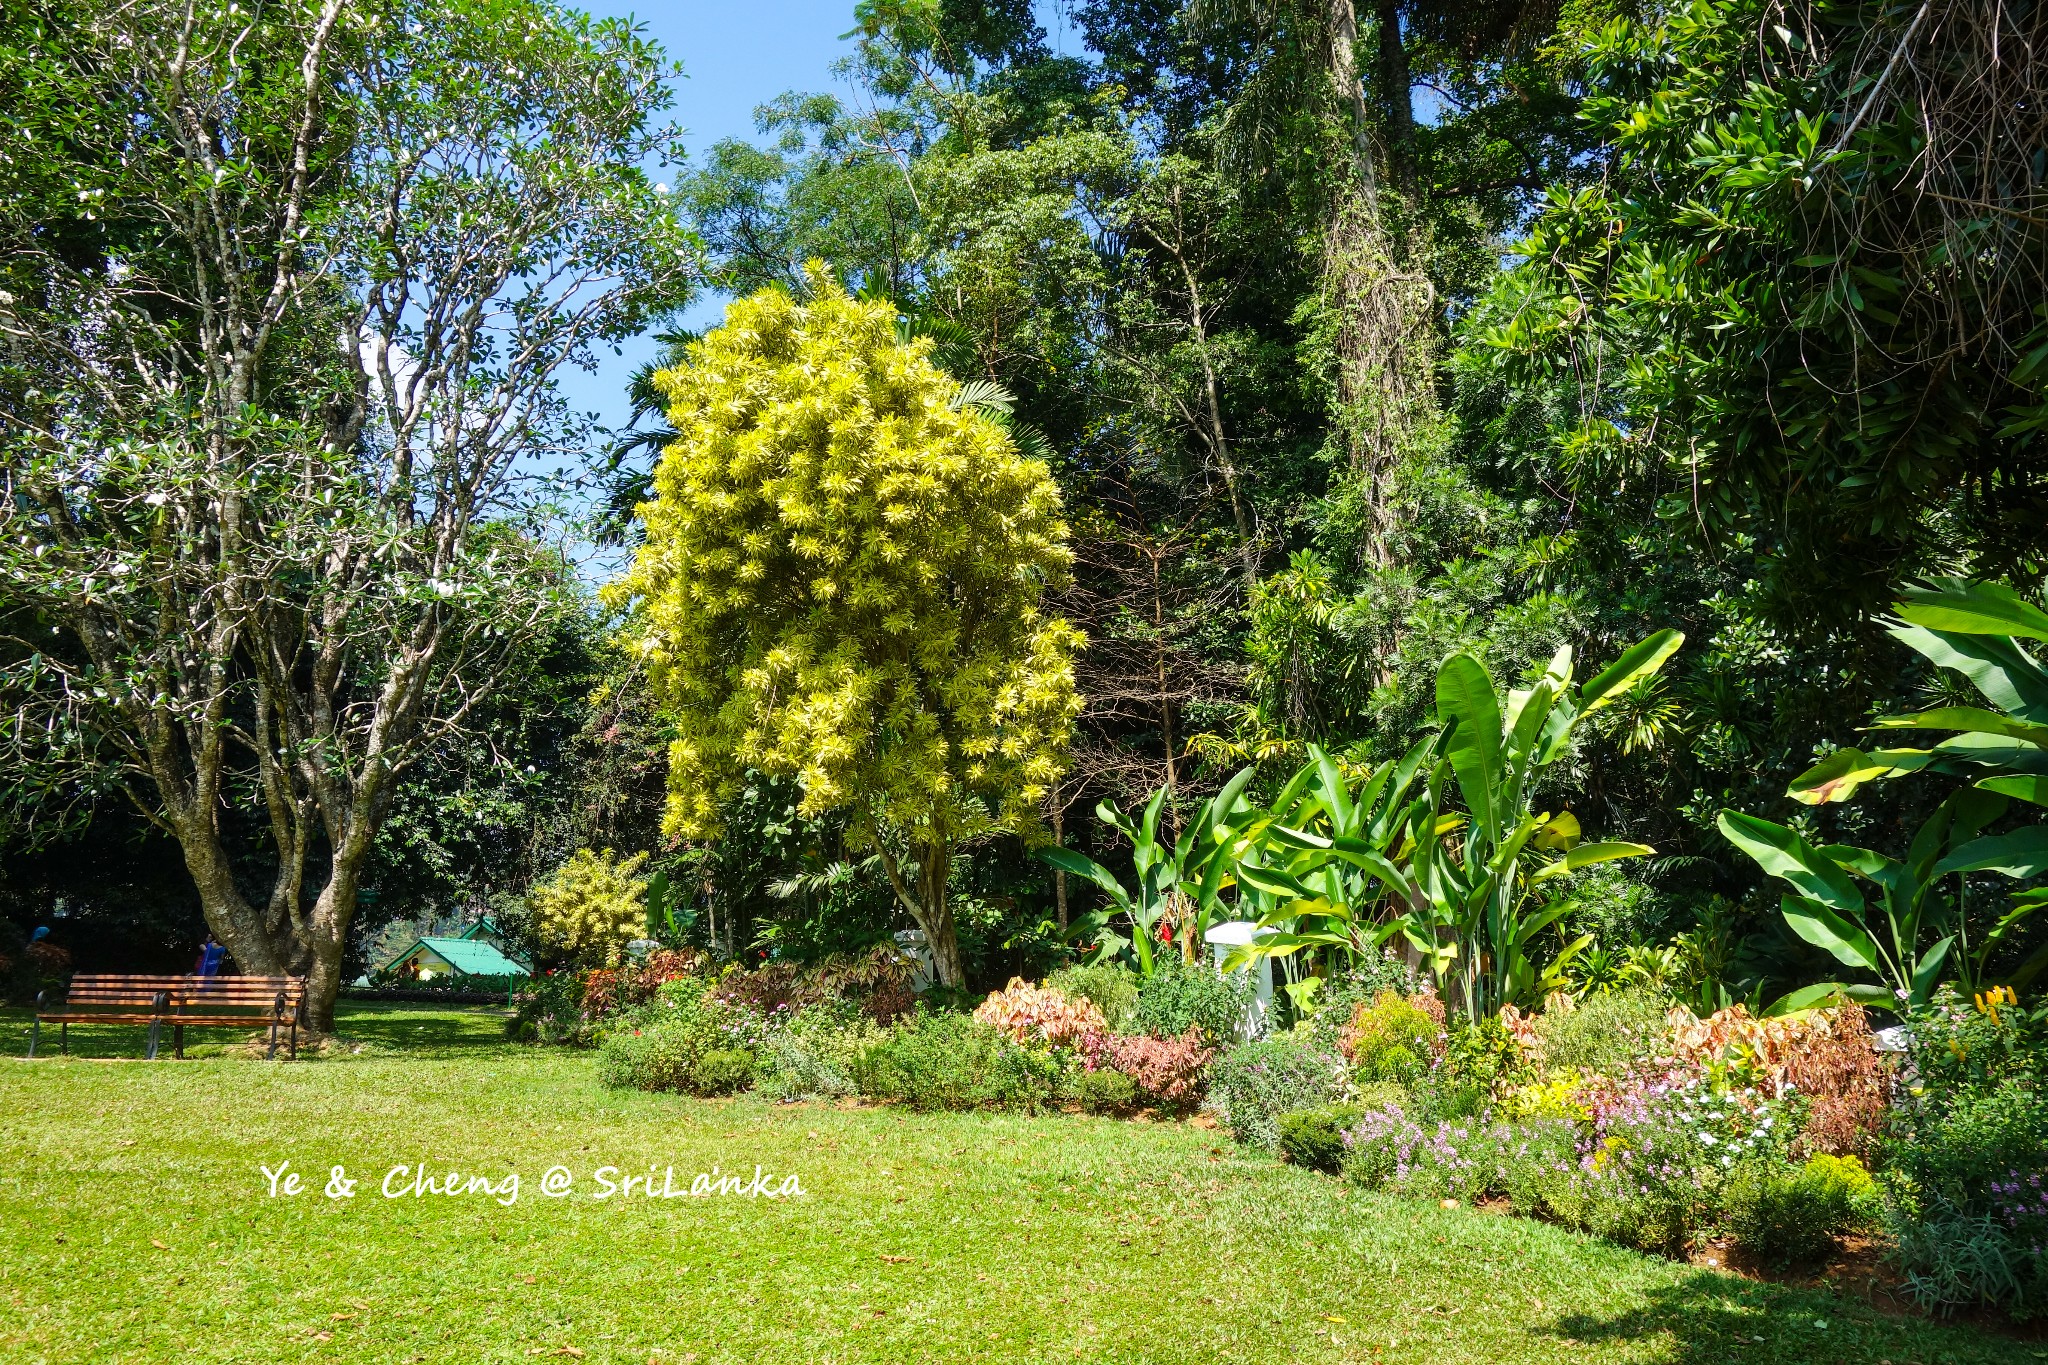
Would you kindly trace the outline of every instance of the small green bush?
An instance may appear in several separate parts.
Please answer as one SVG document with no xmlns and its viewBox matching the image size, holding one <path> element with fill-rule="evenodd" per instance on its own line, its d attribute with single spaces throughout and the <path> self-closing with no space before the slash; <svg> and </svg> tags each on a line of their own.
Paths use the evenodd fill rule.
<svg viewBox="0 0 2048 1365">
<path fill-rule="evenodd" d="M 1389 990 L 1357 1006 L 1340 1039 L 1359 1080 L 1366 1082 L 1391 1081 L 1410 1086 L 1428 1070 L 1437 1045 L 1440 1026 L 1429 1014 L 1405 996 Z"/>
<path fill-rule="evenodd" d="M 1277 1151 L 1280 1137 L 1276 1120 L 1280 1114 L 1315 1108 L 1350 1098 L 1351 1085 L 1342 1057 L 1316 1049 L 1306 1033 L 1289 1032 L 1233 1048 L 1214 1063 L 1211 1073 L 1209 1103 L 1239 1142 Z"/>
<path fill-rule="evenodd" d="M 1087 999 L 1095 1005 L 1112 1031 L 1122 1031 L 1127 1028 L 1139 997 L 1139 983 L 1133 973 L 1113 963 L 1068 966 L 1048 976 L 1042 984 L 1071 998 Z"/>
<path fill-rule="evenodd" d="M 1136 1082 L 1123 1072 L 1104 1068 L 1092 1071 L 1083 1070 L 1074 1074 L 1070 1083 L 1070 1095 L 1087 1112 L 1094 1114 L 1125 1114 L 1140 1108 L 1144 1098 Z"/>
<path fill-rule="evenodd" d="M 859 1093 L 855 1077 L 860 1057 L 887 1036 L 864 1010 L 844 1004 L 835 1006 L 817 1005 L 805 1008 L 766 1040 L 757 1088 L 769 1098 L 785 1101 L 838 1098 Z"/>
<path fill-rule="evenodd" d="M 1353 1103 L 1328 1105 L 1285 1113 L 1276 1117 L 1279 1151 L 1292 1164 L 1333 1174 L 1340 1170 L 1345 1152 L 1344 1131 L 1358 1120 L 1365 1111 L 1363 1105 Z"/>
<path fill-rule="evenodd" d="M 1807 1263 L 1823 1258 L 1834 1249 L 1838 1235 L 1864 1224 L 1874 1191 L 1873 1180 L 1857 1159 L 1817 1155 L 1800 1168 L 1763 1161 L 1748 1162 L 1737 1168 L 1728 1181 L 1724 1193 L 1725 1220 L 1741 1246 L 1764 1261 L 1780 1266 Z"/>
<path fill-rule="evenodd" d="M 709 1079 L 713 1088 L 705 1088 L 707 1078 L 701 1067 L 709 1055 L 734 1051 L 721 1046 L 726 1040 L 709 1021 L 700 1017 L 680 1016 L 648 1021 L 639 1027 L 618 1028 L 607 1035 L 600 1046 L 598 1060 L 599 1081 L 608 1087 L 701 1094 L 726 1093 L 734 1087 L 728 1079 L 735 1062 L 722 1057 Z M 746 1058 L 744 1071 L 750 1075 L 753 1065 L 752 1054 L 740 1054 Z"/>
<path fill-rule="evenodd" d="M 1129 1031 L 1144 1033 L 1156 1038 L 1175 1039 L 1183 1037 L 1191 1027 L 1197 1029 L 1205 1046 L 1217 1047 L 1235 1040 L 1253 1002 L 1253 989 L 1247 972 L 1225 977 L 1203 966 L 1187 967 L 1177 955 L 1167 953 L 1152 976 L 1143 981 L 1129 1023 Z"/>
<path fill-rule="evenodd" d="M 705 1094 L 723 1094 L 745 1085 L 757 1062 L 749 1049 L 737 1048 L 704 999 L 702 981 L 676 980 L 660 986 L 653 1001 L 619 1016 L 608 1023 L 599 1044 L 598 1071 L 600 1082 L 609 1087 Z"/>
<path fill-rule="evenodd" d="M 856 1064 L 854 1077 L 862 1094 L 875 1099 L 903 1102 L 918 1110 L 1039 1109 L 1052 1099 L 1064 1068 L 1054 1055 L 1016 1045 L 992 1027 L 962 1014 L 921 1014 L 863 1053 Z"/>
<path fill-rule="evenodd" d="M 1546 1010 L 1531 1022 L 1543 1068 L 1554 1071 L 1571 1070 L 1617 1078 L 1635 1062 L 1661 1054 L 1669 1037 L 1668 1008 L 1663 1001 L 1639 991 L 1590 996 L 1570 1009 Z"/>
<path fill-rule="evenodd" d="M 745 1049 L 733 1048 L 716 1048 L 703 1053 L 692 1068 L 687 1079 L 687 1087 L 691 1093 L 702 1095 L 725 1095 L 744 1089 L 752 1079 L 756 1065 L 755 1054 Z"/>
</svg>

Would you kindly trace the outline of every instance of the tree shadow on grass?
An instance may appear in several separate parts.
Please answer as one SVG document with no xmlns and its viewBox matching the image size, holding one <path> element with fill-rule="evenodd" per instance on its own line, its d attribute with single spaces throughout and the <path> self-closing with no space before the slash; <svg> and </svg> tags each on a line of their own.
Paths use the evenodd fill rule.
<svg viewBox="0 0 2048 1365">
<path fill-rule="evenodd" d="M 401 1052 L 410 1055 L 442 1057 L 469 1055 L 482 1050 L 508 1047 L 505 1009 L 483 1006 L 450 1006 L 396 1002 L 342 1002 L 337 1007 L 336 1029 L 344 1045 L 361 1044 L 371 1053 Z"/>
<path fill-rule="evenodd" d="M 338 1042 L 316 1049 L 302 1030 L 300 1039 L 307 1061 L 322 1052 L 329 1056 L 404 1054 L 429 1057 L 457 1057 L 506 1046 L 506 1011 L 492 1007 L 343 1001 L 337 1009 Z M 142 1060 L 147 1055 L 148 1025 L 71 1025 L 68 1030 L 68 1056 L 88 1060 Z M 185 1029 L 185 1051 L 188 1058 L 264 1056 L 268 1028 L 189 1028 Z M 26 1057 L 30 1045 L 34 1009 L 11 1007 L 0 1010 L 0 1055 Z M 67 1045 L 57 1024 L 43 1024 L 35 1049 L 37 1059 L 58 1057 Z M 159 1035 L 159 1061 L 173 1061 L 173 1032 L 167 1025 Z M 278 1058 L 289 1056 L 288 1031 L 279 1032 Z"/>
<path fill-rule="evenodd" d="M 1571 1313 L 1538 1328 L 1569 1346 L 1602 1342 L 1669 1342 L 1667 1353 L 1645 1357 L 1664 1365 L 1831 1365 L 1836 1362 L 1870 1365 L 1882 1359 L 1901 1365 L 2009 1365 L 2029 1357 L 2027 1346 L 1977 1326 L 1939 1323 L 1905 1312 L 1891 1315 L 1861 1301 L 1830 1292 L 1753 1282 L 1728 1274 L 1696 1270 L 1674 1282 L 1648 1288 L 1639 1307 L 1610 1316 Z"/>
</svg>

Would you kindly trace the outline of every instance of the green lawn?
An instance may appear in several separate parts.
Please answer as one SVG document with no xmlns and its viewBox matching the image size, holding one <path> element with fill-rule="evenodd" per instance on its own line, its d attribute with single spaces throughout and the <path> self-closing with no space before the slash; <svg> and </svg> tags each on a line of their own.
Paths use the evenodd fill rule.
<svg viewBox="0 0 2048 1365">
<path fill-rule="evenodd" d="M 362 1052 L 287 1065 L 250 1061 L 195 1041 L 192 1060 L 138 1062 L 139 1030 L 82 1030 L 69 1059 L 25 1061 L 25 1015 L 1 1013 L 0 1184 L 0 1359 L 9 1362 L 272 1361 L 507 1362 L 554 1355 L 597 1362 L 1244 1361 L 2018 1362 L 2048 1356 L 2034 1346 L 1876 1314 L 1825 1294 L 1776 1289 L 1635 1255 L 1536 1224 L 1349 1193 L 1337 1182 L 1242 1154 L 1212 1130 L 1070 1117 L 937 1116 L 604 1092 L 589 1057 L 504 1046 L 494 1011 L 353 1006 L 341 1025 Z M 700 1170 L 754 1172 L 799 1175 L 802 1198 L 592 1199 L 594 1168 L 674 1167 L 678 1187 Z M 389 1167 L 419 1164 L 523 1181 L 511 1207 L 484 1196 L 383 1198 L 376 1187 Z M 273 1199 L 259 1167 L 289 1160 L 308 1191 Z M 540 1196 L 540 1173 L 559 1164 L 578 1178 L 568 1198 Z M 322 1196 L 333 1164 L 363 1180 L 351 1201 Z"/>
</svg>

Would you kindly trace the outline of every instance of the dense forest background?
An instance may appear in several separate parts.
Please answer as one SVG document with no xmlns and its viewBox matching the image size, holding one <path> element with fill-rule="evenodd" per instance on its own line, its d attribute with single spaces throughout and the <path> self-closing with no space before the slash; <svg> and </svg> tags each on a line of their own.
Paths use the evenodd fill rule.
<svg viewBox="0 0 2048 1365">
<path fill-rule="evenodd" d="M 1937 704 L 1951 686 L 1885 633 L 1882 616 L 1898 587 L 1936 573 L 1996 579 L 2037 594 L 2048 569 L 2048 219 L 2043 212 L 2042 16 L 2038 5 L 1487 0 L 1090 0 L 1071 9 L 1087 54 L 1057 56 L 1023 0 L 862 0 L 844 94 L 792 92 L 760 110 L 758 138 L 719 144 L 677 183 L 678 211 L 701 245 L 701 289 L 803 291 L 805 262 L 821 259 L 851 290 L 891 300 L 958 378 L 1000 386 L 1019 442 L 1048 461 L 1064 491 L 1078 563 L 1058 607 L 1089 636 L 1078 679 L 1088 705 L 1041 836 L 1116 859 L 1097 802 L 1129 806 L 1164 785 L 1173 823 L 1247 762 L 1281 775 L 1317 744 L 1359 762 L 1393 757 L 1431 722 L 1437 662 L 1464 646 L 1504 679 L 1529 675 L 1567 642 L 1591 663 L 1667 626 L 1688 639 L 1657 685 L 1613 708 L 1551 781 L 1590 833 L 1654 844 L 1657 858 L 1576 878 L 1564 932 L 1619 945 L 1685 939 L 1731 981 L 1812 979 L 1757 872 L 1713 828 L 1727 806 L 1882 848 L 1902 844 L 1940 793 L 1901 783 L 1817 812 L 1788 801 L 1785 783 L 1879 714 Z M 730 955 L 815 957 L 901 928 L 885 883 L 777 780 L 754 783 L 708 847 L 662 839 L 665 728 L 592 590 L 580 616 L 528 642 L 480 723 L 407 775 L 378 839 L 355 932 L 354 968 L 388 931 L 492 913 L 516 924 L 525 888 L 580 846 L 654 853 L 685 936 Z M 17 926 L 53 922 L 81 966 L 182 967 L 205 931 L 177 846 L 112 796 L 62 821 L 0 826 L 0 907 Z M 964 947 L 977 982 L 1045 964 L 1088 898 L 1010 837 L 972 849 L 955 872 Z M 625 546 L 664 430 L 650 372 L 635 380 L 636 424 L 588 444 L 596 542 Z M 261 828 L 222 811 L 252 882 L 267 876 Z"/>
</svg>

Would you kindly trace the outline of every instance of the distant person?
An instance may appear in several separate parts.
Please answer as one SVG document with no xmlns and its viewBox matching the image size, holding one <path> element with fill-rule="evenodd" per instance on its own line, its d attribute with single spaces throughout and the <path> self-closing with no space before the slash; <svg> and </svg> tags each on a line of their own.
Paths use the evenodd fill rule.
<svg viewBox="0 0 2048 1365">
<path fill-rule="evenodd" d="M 194 970 L 196 975 L 205 978 L 218 976 L 226 950 L 209 934 L 201 950 Z"/>
</svg>

